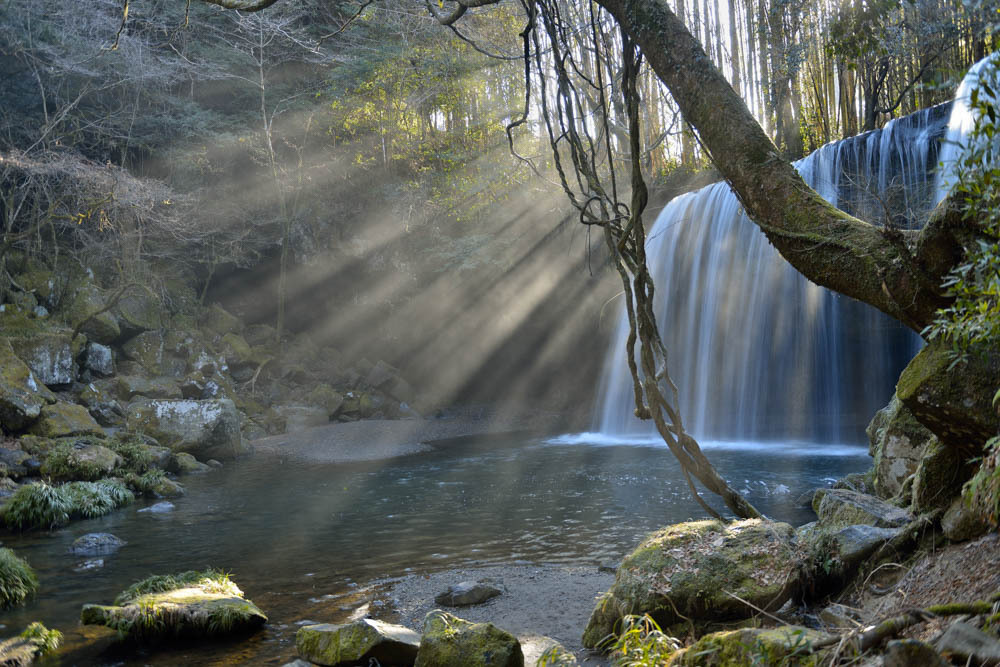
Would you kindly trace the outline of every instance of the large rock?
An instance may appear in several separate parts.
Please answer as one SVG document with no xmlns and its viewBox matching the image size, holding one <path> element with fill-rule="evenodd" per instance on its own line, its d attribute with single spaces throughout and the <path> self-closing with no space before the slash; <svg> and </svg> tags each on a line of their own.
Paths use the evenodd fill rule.
<svg viewBox="0 0 1000 667">
<path fill-rule="evenodd" d="M 117 318 L 108 310 L 104 310 L 106 303 L 100 289 L 90 282 L 81 285 L 75 292 L 70 302 L 63 307 L 63 317 L 69 325 L 75 327 L 80 326 L 80 331 L 89 339 L 105 345 L 112 343 L 120 337 L 121 331 Z"/>
<path fill-rule="evenodd" d="M 31 434 L 49 438 L 56 438 L 69 436 L 90 435 L 105 436 L 104 431 L 84 406 L 72 403 L 59 402 L 43 406 L 40 411 L 38 419 L 28 430 Z"/>
<path fill-rule="evenodd" d="M 147 374 L 156 375 L 160 374 L 164 351 L 164 338 L 158 331 L 145 331 L 128 340 L 122 347 L 122 351 L 126 358 L 139 364 Z"/>
<path fill-rule="evenodd" d="M 151 578 L 137 584 L 119 595 L 113 606 L 90 604 L 82 606 L 81 619 L 83 624 L 105 625 L 114 628 L 133 641 L 153 641 L 168 638 L 190 638 L 223 637 L 256 631 L 267 621 L 267 617 L 250 601 L 243 597 L 242 591 L 230 580 L 219 573 L 209 572 L 187 572 L 177 575 Z"/>
<path fill-rule="evenodd" d="M 173 378 L 165 377 L 155 377 L 151 378 L 140 375 L 120 375 L 105 383 L 98 383 L 98 387 L 105 387 L 121 400 L 127 402 L 138 396 L 154 399 L 178 399 L 182 397 L 182 389 Z"/>
<path fill-rule="evenodd" d="M 42 475 L 59 480 L 95 480 L 106 477 L 123 464 L 123 459 L 115 452 L 104 446 L 90 442 L 91 439 L 84 438 L 77 442 L 64 441 L 51 450 L 41 468 Z"/>
<path fill-rule="evenodd" d="M 898 398 L 894 395 L 890 403 L 876 414 L 867 429 L 870 446 L 869 453 L 874 459 L 875 474 L 874 479 L 875 491 L 881 498 L 891 498 L 899 494 L 906 479 L 915 473 L 926 446 L 935 436 L 914 417 Z"/>
<path fill-rule="evenodd" d="M 974 474 L 975 464 L 971 462 L 969 450 L 946 444 L 939 440 L 935 440 L 929 443 L 913 478 L 911 496 L 911 509 L 918 513 L 946 507 L 960 494 L 963 484 Z"/>
<path fill-rule="evenodd" d="M 471 581 L 466 581 L 451 586 L 445 591 L 435 596 L 434 600 L 436 604 L 455 607 L 473 605 L 482 603 L 501 594 L 500 590 L 487 584 Z"/>
<path fill-rule="evenodd" d="M 124 422 L 125 414 L 123 407 L 115 398 L 106 391 L 107 384 L 88 383 L 82 387 L 77 396 L 77 401 L 86 408 L 93 418 L 102 426 L 108 427 L 119 425 Z"/>
<path fill-rule="evenodd" d="M 622 563 L 617 572 L 615 585 L 598 600 L 583 637 L 584 646 L 593 648 L 618 631 L 621 619 L 628 614 L 648 614 L 664 628 L 682 620 L 689 620 L 695 624 L 747 617 L 755 613 L 750 605 L 772 611 L 785 603 L 800 586 L 800 563 L 803 553 L 795 541 L 793 528 L 788 524 L 755 519 L 728 523 L 712 520 L 676 524 L 651 534 Z"/>
<path fill-rule="evenodd" d="M 202 326 L 213 335 L 221 337 L 228 333 L 240 330 L 241 326 L 240 320 L 217 304 L 213 304 L 205 313 L 202 320 Z"/>
<path fill-rule="evenodd" d="M 909 512 L 886 502 L 878 498 L 846 489 L 830 489 L 817 492 L 813 505 L 821 524 L 825 529 L 830 530 L 858 524 L 887 528 L 903 526 L 913 519 Z"/>
<path fill-rule="evenodd" d="M 114 535 L 109 533 L 89 533 L 76 539 L 69 548 L 69 552 L 75 555 L 86 556 L 107 555 L 115 552 L 128 543 Z"/>
<path fill-rule="evenodd" d="M 781 665 L 787 667 L 811 667 L 821 663 L 811 647 L 830 637 L 824 633 L 799 626 L 781 626 L 769 629 L 751 628 L 708 634 L 691 646 L 677 653 L 670 661 L 671 665 L 687 667 L 734 665 Z"/>
<path fill-rule="evenodd" d="M 113 310 L 119 324 L 123 336 L 134 336 L 144 331 L 155 330 L 161 328 L 160 305 L 157 299 L 150 293 L 138 288 L 133 288 L 120 298 Z"/>
<path fill-rule="evenodd" d="M 997 389 L 997 379 L 1000 375 L 1000 349 L 974 350 L 970 353 L 970 362 L 953 366 L 950 347 L 939 339 L 924 347 L 904 370 L 898 381 L 896 394 L 919 422 L 926 426 L 944 443 L 961 448 L 978 447 L 1000 430 L 1000 417 L 990 403 Z"/>
<path fill-rule="evenodd" d="M 93 342 L 88 342 L 84 359 L 84 368 L 93 375 L 106 377 L 114 374 L 114 365 L 113 354 L 111 348 L 105 345 Z"/>
<path fill-rule="evenodd" d="M 942 531 L 947 538 L 955 542 L 967 541 L 985 534 L 990 530 L 990 524 L 976 509 L 972 507 L 961 497 L 956 497 L 943 516 L 941 522 Z"/>
<path fill-rule="evenodd" d="M 472 623 L 439 610 L 435 610 L 428 613 L 424 620 L 420 646 L 415 663 L 416 667 L 523 667 L 524 660 L 520 645 L 516 637 L 490 623 Z"/>
<path fill-rule="evenodd" d="M 0 339 L 0 423 L 5 431 L 14 431 L 22 429 L 37 419 L 43 406 L 47 403 L 46 396 L 54 398 L 35 377 L 30 369 L 14 352 L 8 339 Z M 45 394 L 40 390 L 45 389 Z"/>
<path fill-rule="evenodd" d="M 367 665 L 371 664 L 390 665 L 413 665 L 420 643 L 420 635 L 404 626 L 395 625 L 373 619 L 365 618 L 354 622 L 342 625 L 325 624 L 304 626 L 296 632 L 296 649 L 299 656 L 314 664 L 332 666 Z"/>
<path fill-rule="evenodd" d="M 46 385 L 63 385 L 72 383 L 76 378 L 78 370 L 75 361 L 70 336 L 66 334 L 54 333 L 45 333 L 26 338 L 14 338 L 9 340 L 15 353 L 29 366 L 37 379 Z"/>
<path fill-rule="evenodd" d="M 808 555 L 806 562 L 810 566 L 808 585 L 805 591 L 808 597 L 816 597 L 840 585 L 854 574 L 860 565 L 885 543 L 901 534 L 905 527 L 883 528 L 861 524 L 826 529 L 816 522 L 798 527 L 795 537 Z"/>
<path fill-rule="evenodd" d="M 209 458 L 224 459 L 241 455 L 246 451 L 240 431 L 240 418 L 234 403 L 227 399 L 189 400 L 164 400 L 141 399 L 131 402 L 127 409 L 127 425 L 130 430 L 143 432 L 175 451 L 184 451 L 204 460 Z"/>
<path fill-rule="evenodd" d="M 993 665 L 1000 665 L 1000 643 L 995 636 L 991 636 L 974 626 L 962 621 L 955 621 L 948 628 L 941 637 L 937 639 L 935 646 L 938 651 L 945 654 L 959 659 L 962 664 Z"/>
</svg>

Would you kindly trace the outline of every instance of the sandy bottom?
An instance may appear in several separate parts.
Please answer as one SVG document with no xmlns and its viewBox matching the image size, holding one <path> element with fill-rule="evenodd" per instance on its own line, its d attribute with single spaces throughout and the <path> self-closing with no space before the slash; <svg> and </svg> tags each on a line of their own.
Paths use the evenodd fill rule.
<svg viewBox="0 0 1000 667">
<path fill-rule="evenodd" d="M 330 464 L 387 459 L 430 451 L 434 447 L 429 443 L 455 438 L 506 433 L 540 433 L 553 432 L 560 420 L 559 415 L 539 414 L 527 417 L 492 415 L 480 418 L 466 415 L 443 419 L 367 420 L 345 423 L 335 423 L 286 434 L 259 439 L 249 443 L 255 456 L 271 456 L 289 460 Z"/>
<path fill-rule="evenodd" d="M 463 619 L 475 622 L 489 622 L 516 635 L 521 643 L 526 665 L 534 665 L 538 657 L 555 641 L 574 653 L 581 664 L 594 666 L 611 664 L 604 656 L 582 649 L 581 637 L 598 595 L 610 588 L 614 581 L 614 575 L 591 566 L 533 565 L 518 564 L 514 565 L 449 570 L 430 574 L 417 574 L 375 582 L 380 592 L 373 607 L 381 610 L 373 615 L 420 631 L 424 616 L 433 609 L 441 608 Z M 452 585 L 465 581 L 483 581 L 504 592 L 482 604 L 457 608 L 442 607 L 434 603 L 434 597 Z"/>
</svg>

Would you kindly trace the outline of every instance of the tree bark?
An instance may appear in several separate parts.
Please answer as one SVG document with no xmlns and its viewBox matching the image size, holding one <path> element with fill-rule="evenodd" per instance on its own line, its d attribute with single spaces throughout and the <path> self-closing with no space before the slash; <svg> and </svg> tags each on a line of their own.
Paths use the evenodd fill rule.
<svg viewBox="0 0 1000 667">
<path fill-rule="evenodd" d="M 687 121 L 696 129 L 716 165 L 741 200 L 748 213 L 786 260 L 813 282 L 870 304 L 918 331 L 933 320 L 936 310 L 947 302 L 939 287 L 941 276 L 922 268 L 919 256 L 913 254 L 917 234 L 883 230 L 837 210 L 806 185 L 790 163 L 781 158 L 779 152 L 698 43 L 665 4 L 658 0 L 599 0 L 639 45 L 652 68 L 672 93 Z"/>
</svg>

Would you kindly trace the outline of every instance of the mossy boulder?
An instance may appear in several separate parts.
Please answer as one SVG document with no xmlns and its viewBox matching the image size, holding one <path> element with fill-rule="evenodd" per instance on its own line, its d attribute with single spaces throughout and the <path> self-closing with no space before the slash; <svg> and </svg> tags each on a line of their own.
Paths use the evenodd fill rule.
<svg viewBox="0 0 1000 667">
<path fill-rule="evenodd" d="M 335 390 L 328 384 L 319 384 L 306 396 L 306 402 L 310 405 L 317 406 L 323 408 L 329 417 L 335 416 L 344 403 L 344 396 Z"/>
<path fill-rule="evenodd" d="M 881 497 L 887 499 L 899 494 L 906 478 L 915 473 L 920 460 L 927 445 L 935 436 L 915 418 L 906 406 L 894 395 L 889 404 L 877 413 L 867 428 L 870 446 L 869 451 L 874 460 L 874 480 L 875 492 Z"/>
<path fill-rule="evenodd" d="M 928 445 L 913 477 L 911 510 L 918 513 L 946 507 L 961 493 L 962 485 L 974 474 L 975 464 L 970 461 L 971 455 L 967 449 L 948 445 L 936 439 Z"/>
<path fill-rule="evenodd" d="M 98 387 L 108 390 L 120 400 L 128 402 L 138 396 L 154 399 L 178 399 L 182 397 L 182 389 L 175 379 L 161 376 L 149 378 L 143 375 L 119 375 L 107 381 L 95 383 Z"/>
<path fill-rule="evenodd" d="M 39 302 L 51 308 L 55 307 L 59 301 L 60 285 L 56 278 L 54 272 L 40 264 L 29 262 L 30 266 L 26 266 L 24 271 L 16 276 L 16 282 L 28 291 L 34 294 Z"/>
<path fill-rule="evenodd" d="M 242 328 L 242 324 L 239 319 L 227 311 L 218 304 L 214 304 L 206 310 L 202 318 L 201 324 L 204 329 L 213 336 L 217 337 L 221 337 L 230 332 L 237 332 Z"/>
<path fill-rule="evenodd" d="M 299 656 L 313 664 L 328 666 L 366 666 L 371 664 L 390 665 L 412 665 L 415 661 L 420 643 L 420 635 L 405 627 L 367 618 L 341 625 L 324 624 L 304 626 L 296 632 L 296 648 Z"/>
<path fill-rule="evenodd" d="M 38 420 L 28 429 L 31 434 L 49 438 L 55 438 L 71 436 L 88 435 L 104 436 L 104 431 L 84 406 L 75 403 L 57 402 L 50 405 L 44 405 L 40 410 Z"/>
<path fill-rule="evenodd" d="M 93 342 L 88 342 L 83 358 L 83 366 L 86 371 L 90 373 L 91 377 L 106 377 L 114 374 L 114 355 L 112 349 L 108 346 Z"/>
<path fill-rule="evenodd" d="M 176 575 L 154 576 L 135 584 L 118 596 L 113 605 L 84 604 L 81 614 L 82 624 L 107 625 L 134 642 L 151 642 L 174 638 L 217 638 L 251 633 L 259 629 L 267 620 L 264 613 L 243 596 L 242 591 L 226 575 L 209 569 L 203 572 L 187 572 Z"/>
<path fill-rule="evenodd" d="M 686 618 L 700 625 L 748 617 L 756 612 L 746 603 L 772 611 L 785 603 L 800 586 L 802 551 L 794 539 L 794 531 L 789 524 L 756 519 L 728 523 L 712 520 L 676 524 L 651 534 L 622 563 L 617 571 L 615 584 L 598 601 L 583 636 L 583 646 L 594 648 L 617 633 L 623 616 L 649 614 L 663 628 Z"/>
<path fill-rule="evenodd" d="M 171 455 L 166 467 L 167 471 L 180 475 L 206 473 L 212 470 L 211 466 L 200 462 L 191 454 L 184 452 L 174 452 Z"/>
<path fill-rule="evenodd" d="M 121 331 L 117 318 L 108 310 L 101 311 L 105 308 L 106 302 L 104 296 L 99 288 L 91 283 L 84 283 L 77 289 L 62 309 L 62 318 L 72 327 L 80 326 L 80 332 L 87 336 L 90 340 L 107 345 L 112 343 L 120 337 Z"/>
<path fill-rule="evenodd" d="M 76 398 L 77 402 L 85 407 L 98 424 L 107 427 L 120 425 L 124 422 L 125 412 L 119 401 L 106 390 L 111 385 L 107 383 L 97 384 L 92 382 L 82 386 Z"/>
<path fill-rule="evenodd" d="M 781 626 L 776 628 L 767 629 L 751 628 L 708 634 L 691 646 L 674 654 L 669 662 L 670 666 L 685 667 L 732 667 L 746 665 L 782 665 L 788 667 L 814 667 L 820 664 L 822 654 L 816 652 L 813 646 L 830 637 L 824 633 L 799 626 Z"/>
<path fill-rule="evenodd" d="M 186 491 L 184 487 L 178 482 L 167 477 L 163 476 L 156 479 L 149 488 L 149 493 L 156 498 L 176 498 L 185 495 Z"/>
<path fill-rule="evenodd" d="M 119 299 L 113 310 L 119 324 L 123 336 L 130 337 L 145 331 L 156 330 L 162 326 L 161 315 L 161 306 L 158 300 L 151 293 L 139 288 L 132 288 Z"/>
<path fill-rule="evenodd" d="M 17 556 L 10 548 L 0 548 L 0 609 L 8 609 L 22 603 L 36 592 L 38 585 L 38 580 L 33 570 L 25 560 Z"/>
<path fill-rule="evenodd" d="M 30 367 L 36 379 L 47 385 L 64 385 L 72 383 L 77 377 L 78 369 L 75 359 L 73 343 L 68 333 L 46 332 L 27 338 L 11 338 L 10 343 L 15 354 Z"/>
<path fill-rule="evenodd" d="M 860 524 L 841 527 L 825 528 L 816 522 L 798 527 L 795 537 L 806 553 L 805 567 L 807 575 L 803 590 L 804 597 L 814 599 L 840 587 L 858 571 L 859 566 L 879 548 L 903 532 L 906 527 L 888 528 Z"/>
<path fill-rule="evenodd" d="M 906 525 L 913 517 L 905 510 L 890 504 L 879 498 L 847 489 L 830 489 L 818 491 L 814 498 L 813 507 L 819 518 L 820 525 L 827 530 L 831 530 L 859 524 L 889 528 Z"/>
<path fill-rule="evenodd" d="M 111 449 L 84 439 L 74 443 L 62 442 L 50 451 L 41 468 L 42 474 L 53 479 L 62 481 L 75 480 L 94 480 L 109 476 L 124 460 Z"/>
<path fill-rule="evenodd" d="M 962 496 L 954 499 L 942 518 L 941 523 L 942 531 L 946 537 L 954 542 L 958 542 L 970 540 L 985 534 L 990 531 L 990 525 L 986 518 L 981 515 L 977 508 L 973 507 Z"/>
<path fill-rule="evenodd" d="M 990 403 L 997 389 L 997 380 L 1000 376 L 1000 349 L 975 349 L 970 352 L 969 363 L 954 365 L 949 346 L 936 339 L 923 348 L 903 371 L 897 385 L 896 393 L 900 400 L 918 420 L 946 444 L 963 448 L 978 447 L 1000 430 L 1000 416 Z"/>
<path fill-rule="evenodd" d="M 213 458 L 220 459 L 232 458 L 244 454 L 246 450 L 240 431 L 240 417 L 233 401 L 226 399 L 188 400 L 167 400 L 139 399 L 129 404 L 127 411 L 127 425 L 130 431 L 145 433 L 176 452 L 187 452 L 203 459 Z"/>
<path fill-rule="evenodd" d="M 234 332 L 229 332 L 221 337 L 220 345 L 224 358 L 231 369 L 248 368 L 254 368 L 267 356 L 263 351 L 252 348 L 242 336 Z"/>
<path fill-rule="evenodd" d="M 139 364 L 148 375 L 160 375 L 164 352 L 164 338 L 158 331 L 145 331 L 128 340 L 121 348 L 123 353 L 126 358 Z"/>
<path fill-rule="evenodd" d="M 21 430 L 39 418 L 42 407 L 55 398 L 34 376 L 31 370 L 14 352 L 8 340 L 0 338 L 0 425 L 7 431 Z"/>
<path fill-rule="evenodd" d="M 515 636 L 489 623 L 473 623 L 439 610 L 433 610 L 425 616 L 419 649 L 415 663 L 416 667 L 523 667 L 524 659 L 520 644 Z"/>
</svg>

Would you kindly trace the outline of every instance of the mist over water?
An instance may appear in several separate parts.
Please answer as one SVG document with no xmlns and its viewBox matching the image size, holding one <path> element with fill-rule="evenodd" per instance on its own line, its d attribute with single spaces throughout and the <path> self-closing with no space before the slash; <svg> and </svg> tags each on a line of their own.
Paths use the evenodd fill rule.
<svg viewBox="0 0 1000 667">
<path fill-rule="evenodd" d="M 679 390 L 686 428 L 703 441 L 780 440 L 832 443 L 860 443 L 872 414 L 887 402 L 901 370 L 922 344 L 916 334 L 874 309 L 810 283 L 779 255 L 747 216 L 726 183 L 718 183 L 673 199 L 661 212 L 649 234 L 647 252 L 660 299 L 656 313 L 669 355 L 669 371 Z M 805 180 L 830 202 L 852 215 L 878 223 L 910 228 L 921 224 L 935 200 L 935 175 L 940 141 L 947 127 L 949 105 L 940 105 L 888 123 L 886 128 L 827 145 L 795 164 Z M 635 419 L 631 380 L 624 357 L 629 326 L 623 310 L 607 358 L 593 430 L 615 439 L 656 436 L 652 423 Z"/>
</svg>

